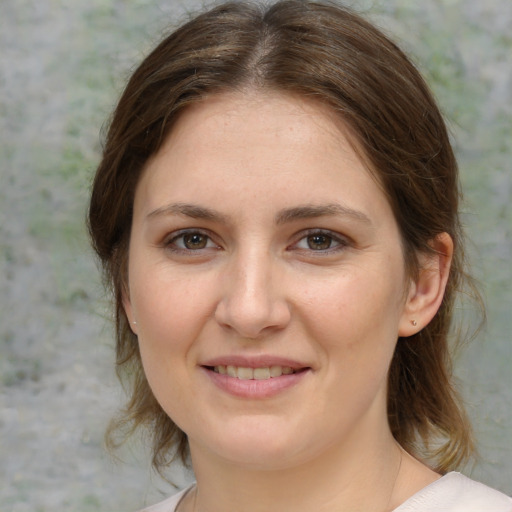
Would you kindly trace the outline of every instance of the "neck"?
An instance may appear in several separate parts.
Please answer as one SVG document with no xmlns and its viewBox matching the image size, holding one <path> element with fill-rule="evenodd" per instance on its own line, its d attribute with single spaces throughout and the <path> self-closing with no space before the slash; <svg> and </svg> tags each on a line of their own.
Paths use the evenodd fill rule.
<svg viewBox="0 0 512 512">
<path fill-rule="evenodd" d="M 242 512 L 265 512 L 269 510 L 293 510 L 297 512 L 331 512 L 339 510 L 389 512 L 399 504 L 395 491 L 402 468 L 402 452 L 389 433 L 370 443 L 362 444 L 346 442 L 344 446 L 330 446 L 322 456 L 288 467 L 277 467 L 265 470 L 242 467 L 198 450 L 191 444 L 192 459 L 197 481 L 197 488 L 186 509 L 196 512 L 223 512 L 227 510 L 236 510 Z"/>
</svg>

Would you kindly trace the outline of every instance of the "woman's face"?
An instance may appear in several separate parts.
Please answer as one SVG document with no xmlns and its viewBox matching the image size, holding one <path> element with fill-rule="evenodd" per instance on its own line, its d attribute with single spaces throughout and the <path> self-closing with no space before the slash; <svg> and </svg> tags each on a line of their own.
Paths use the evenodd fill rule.
<svg viewBox="0 0 512 512">
<path fill-rule="evenodd" d="M 124 305 L 138 335 L 145 374 L 158 401 L 175 423 L 188 435 L 193 457 L 207 455 L 254 468 L 284 468 L 350 445 L 354 446 L 387 430 L 386 403 L 386 376 L 397 338 L 409 319 L 404 311 L 407 285 L 399 231 L 386 197 L 345 138 L 346 129 L 324 106 L 295 97 L 268 93 L 232 94 L 212 96 L 184 112 L 158 154 L 148 163 L 136 191 L 129 257 L 129 288 Z"/>
</svg>

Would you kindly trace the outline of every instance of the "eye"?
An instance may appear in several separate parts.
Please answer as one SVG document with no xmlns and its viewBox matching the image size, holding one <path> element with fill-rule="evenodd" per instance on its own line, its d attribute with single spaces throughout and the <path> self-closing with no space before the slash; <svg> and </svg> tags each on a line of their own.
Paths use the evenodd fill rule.
<svg viewBox="0 0 512 512">
<path fill-rule="evenodd" d="M 217 248 L 218 247 L 211 239 L 208 235 L 200 231 L 183 231 L 177 234 L 176 234 L 166 241 L 165 245 L 172 250 L 179 251 L 199 251 L 203 249 Z"/>
<path fill-rule="evenodd" d="M 349 244 L 341 237 L 330 232 L 320 231 L 312 231 L 301 238 L 294 246 L 296 249 L 302 250 L 320 252 L 332 252 L 343 248 Z"/>
<path fill-rule="evenodd" d="M 325 250 L 330 249 L 334 241 L 331 237 L 325 234 L 312 234 L 314 235 L 309 235 L 305 238 L 308 248 L 312 250 Z"/>
<path fill-rule="evenodd" d="M 207 236 L 200 233 L 191 233 L 185 234 L 180 236 L 179 238 L 183 245 L 185 249 L 193 250 L 204 249 L 208 244 L 209 240 Z"/>
</svg>

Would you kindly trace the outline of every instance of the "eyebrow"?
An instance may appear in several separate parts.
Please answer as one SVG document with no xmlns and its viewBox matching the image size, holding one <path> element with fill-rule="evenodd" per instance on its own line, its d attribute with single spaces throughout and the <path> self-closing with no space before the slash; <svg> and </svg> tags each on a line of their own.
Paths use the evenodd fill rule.
<svg viewBox="0 0 512 512">
<path fill-rule="evenodd" d="M 176 215 L 198 219 L 215 221 L 223 223 L 228 223 L 228 217 L 214 210 L 204 207 L 192 204 L 184 203 L 173 203 L 162 207 L 158 208 L 147 215 L 148 220 L 154 217 L 172 215 Z"/>
<path fill-rule="evenodd" d="M 304 219 L 315 218 L 325 216 L 337 216 L 348 217 L 371 225 L 372 223 L 369 217 L 362 212 L 342 205 L 337 203 L 331 203 L 324 205 L 311 205 L 309 204 L 282 210 L 275 216 L 275 223 L 278 225 L 298 220 Z"/>
<path fill-rule="evenodd" d="M 371 225 L 372 223 L 369 217 L 362 212 L 342 205 L 337 203 L 332 203 L 324 205 L 307 204 L 291 208 L 284 209 L 277 213 L 274 219 L 275 224 L 279 225 L 303 219 L 315 218 L 325 216 L 337 216 L 348 217 L 361 222 Z M 147 215 L 147 219 L 163 216 L 172 215 L 177 215 L 197 219 L 213 221 L 225 224 L 229 223 L 229 217 L 214 210 L 209 208 L 187 203 L 173 203 L 154 210 Z"/>
</svg>

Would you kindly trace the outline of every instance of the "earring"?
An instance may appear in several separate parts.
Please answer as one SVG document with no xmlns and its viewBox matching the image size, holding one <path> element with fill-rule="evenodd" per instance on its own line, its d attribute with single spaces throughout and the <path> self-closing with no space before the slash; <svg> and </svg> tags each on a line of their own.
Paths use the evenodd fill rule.
<svg viewBox="0 0 512 512">
<path fill-rule="evenodd" d="M 137 322 L 135 321 L 131 322 L 134 324 L 132 325 L 137 325 Z"/>
<path fill-rule="evenodd" d="M 411 320 L 411 324 L 414 326 L 417 326 L 417 324 L 416 320 Z"/>
</svg>

